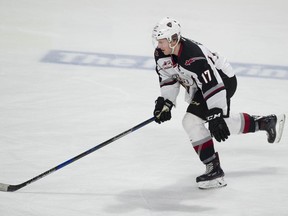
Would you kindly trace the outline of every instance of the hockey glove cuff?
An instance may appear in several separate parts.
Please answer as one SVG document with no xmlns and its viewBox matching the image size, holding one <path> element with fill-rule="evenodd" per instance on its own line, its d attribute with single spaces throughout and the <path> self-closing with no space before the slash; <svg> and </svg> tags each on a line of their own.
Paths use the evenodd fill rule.
<svg viewBox="0 0 288 216">
<path fill-rule="evenodd" d="M 173 105 L 173 104 L 170 100 L 166 99 L 165 101 L 163 97 L 158 97 L 156 101 L 155 102 L 155 106 L 154 113 L 153 113 L 155 117 L 155 121 L 160 124 L 162 122 L 167 121 L 171 119 L 171 112 Z"/>
<path fill-rule="evenodd" d="M 206 118 L 208 122 L 209 126 L 208 127 L 212 136 L 219 142 L 224 141 L 227 139 L 230 134 L 230 132 L 224 119 L 223 118 L 223 113 L 222 109 L 218 108 L 214 108 L 210 110 L 209 110 L 208 114 Z"/>
</svg>

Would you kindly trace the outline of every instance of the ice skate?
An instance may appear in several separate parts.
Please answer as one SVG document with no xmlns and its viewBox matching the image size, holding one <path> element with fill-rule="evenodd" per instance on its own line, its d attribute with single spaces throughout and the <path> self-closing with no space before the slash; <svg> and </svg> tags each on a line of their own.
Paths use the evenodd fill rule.
<svg viewBox="0 0 288 216">
<path fill-rule="evenodd" d="M 197 177 L 196 179 L 199 189 L 207 189 L 218 188 L 223 187 L 227 185 L 224 179 L 224 173 L 220 166 L 220 162 L 219 160 L 218 153 L 216 153 L 216 158 L 207 164 L 206 165 L 206 172 L 202 175 Z"/>
<path fill-rule="evenodd" d="M 266 131 L 267 135 L 267 141 L 270 143 L 276 143 L 280 142 L 282 135 L 284 127 L 286 117 L 285 114 L 283 114 L 276 116 L 277 115 L 272 115 L 260 117 L 259 116 L 256 120 L 257 123 L 258 121 L 259 130 L 261 130 Z"/>
</svg>

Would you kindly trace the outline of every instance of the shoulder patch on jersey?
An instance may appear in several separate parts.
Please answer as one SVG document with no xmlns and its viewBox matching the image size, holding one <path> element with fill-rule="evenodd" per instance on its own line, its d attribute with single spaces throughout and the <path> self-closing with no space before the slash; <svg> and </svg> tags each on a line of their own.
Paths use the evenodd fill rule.
<svg viewBox="0 0 288 216">
<path fill-rule="evenodd" d="M 193 57 L 185 61 L 185 65 L 188 66 L 190 65 L 194 62 L 198 60 L 204 59 L 204 60 L 207 58 L 203 57 Z"/>
</svg>

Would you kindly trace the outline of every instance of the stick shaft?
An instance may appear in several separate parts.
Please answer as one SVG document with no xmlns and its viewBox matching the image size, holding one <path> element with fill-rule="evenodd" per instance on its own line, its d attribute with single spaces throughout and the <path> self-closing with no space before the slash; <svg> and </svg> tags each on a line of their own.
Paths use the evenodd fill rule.
<svg viewBox="0 0 288 216">
<path fill-rule="evenodd" d="M 156 117 L 153 117 L 135 126 L 130 129 L 123 132 L 100 144 L 66 161 L 48 170 L 29 180 L 20 184 L 16 185 L 11 185 L 0 183 L 0 191 L 10 191 L 12 192 L 20 189 L 54 172 L 72 163 L 89 154 L 113 142 L 129 134 L 154 121 Z"/>
</svg>

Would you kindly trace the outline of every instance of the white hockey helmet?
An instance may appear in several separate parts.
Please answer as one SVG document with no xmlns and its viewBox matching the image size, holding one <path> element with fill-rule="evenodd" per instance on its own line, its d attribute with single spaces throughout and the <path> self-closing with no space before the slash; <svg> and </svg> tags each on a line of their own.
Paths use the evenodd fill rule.
<svg viewBox="0 0 288 216">
<path fill-rule="evenodd" d="M 181 35 L 181 27 L 179 23 L 179 22 L 174 19 L 169 17 L 165 17 L 159 21 L 153 29 L 152 36 L 153 40 L 156 41 L 160 39 L 167 39 L 170 44 L 173 40 L 177 40 L 179 42 Z"/>
</svg>

